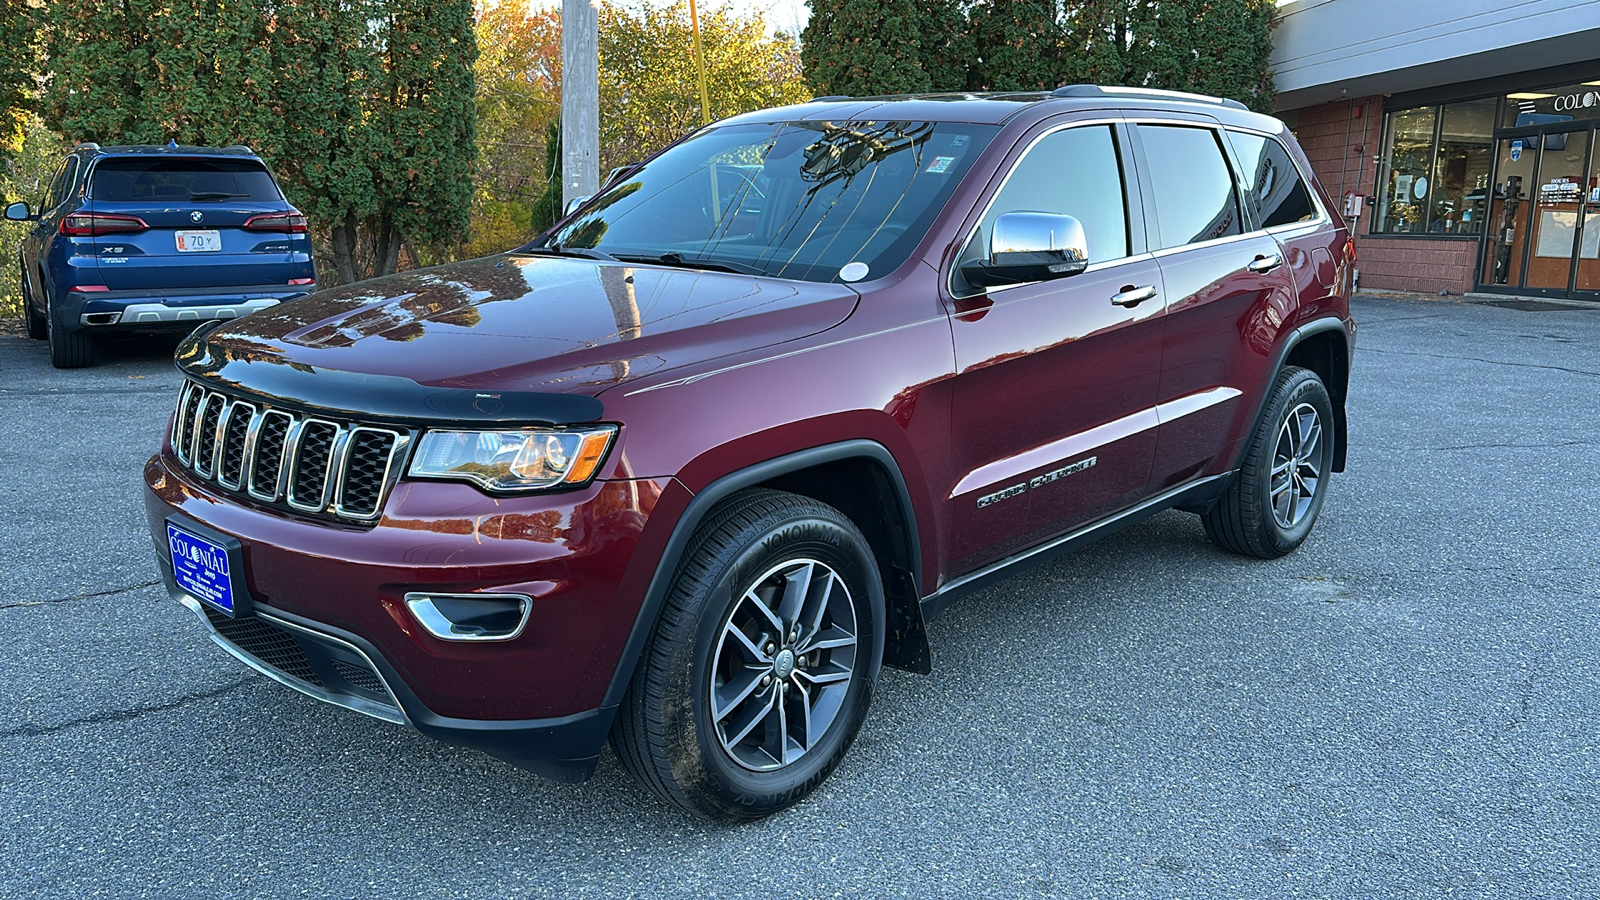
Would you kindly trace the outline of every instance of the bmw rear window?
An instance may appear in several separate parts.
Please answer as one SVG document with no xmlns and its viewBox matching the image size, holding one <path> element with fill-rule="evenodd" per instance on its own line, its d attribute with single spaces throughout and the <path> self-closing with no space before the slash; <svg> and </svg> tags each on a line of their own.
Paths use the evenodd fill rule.
<svg viewBox="0 0 1600 900">
<path fill-rule="evenodd" d="M 281 193 L 262 164 L 245 160 L 210 159 L 128 158 L 101 160 L 96 167 L 91 188 L 92 199 L 119 203 L 163 202 L 281 201 Z"/>
</svg>

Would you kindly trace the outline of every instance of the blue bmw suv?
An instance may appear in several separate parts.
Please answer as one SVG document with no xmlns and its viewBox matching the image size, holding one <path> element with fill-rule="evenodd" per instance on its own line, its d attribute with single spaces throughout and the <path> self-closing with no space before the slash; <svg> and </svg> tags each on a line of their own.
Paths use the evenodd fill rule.
<svg viewBox="0 0 1600 900">
<path fill-rule="evenodd" d="M 60 369 L 93 365 L 97 336 L 109 332 L 184 330 L 214 319 L 229 319 L 316 291 L 316 274 L 305 217 L 285 200 L 266 164 L 246 147 L 100 146 L 90 143 L 75 148 L 58 168 L 36 212 L 23 201 L 9 204 L 6 219 L 35 222 L 20 247 L 21 284 L 29 336 L 48 341 L 52 364 Z"/>
</svg>

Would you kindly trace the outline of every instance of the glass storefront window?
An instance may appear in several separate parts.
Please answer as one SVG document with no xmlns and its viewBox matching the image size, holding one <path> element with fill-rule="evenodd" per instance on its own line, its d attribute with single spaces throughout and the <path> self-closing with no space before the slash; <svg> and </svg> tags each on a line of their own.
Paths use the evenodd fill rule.
<svg viewBox="0 0 1600 900">
<path fill-rule="evenodd" d="M 1435 233 L 1456 234 L 1478 234 L 1483 231 L 1487 213 L 1493 127 L 1497 99 L 1487 99 L 1443 105 L 1429 211 L 1428 230 Z"/>
<path fill-rule="evenodd" d="M 1387 183 L 1380 186 L 1378 211 L 1374 218 L 1374 232 L 1387 233 L 1426 232 L 1428 225 L 1428 194 L 1430 189 L 1437 108 L 1430 107 L 1397 112 L 1391 115 L 1384 155 Z"/>
<path fill-rule="evenodd" d="M 1391 114 L 1387 123 L 1383 170 L 1387 181 L 1379 187 L 1377 212 L 1373 220 L 1373 233 L 1481 234 L 1486 217 L 1496 98 L 1477 100 L 1401 111 Z"/>
</svg>

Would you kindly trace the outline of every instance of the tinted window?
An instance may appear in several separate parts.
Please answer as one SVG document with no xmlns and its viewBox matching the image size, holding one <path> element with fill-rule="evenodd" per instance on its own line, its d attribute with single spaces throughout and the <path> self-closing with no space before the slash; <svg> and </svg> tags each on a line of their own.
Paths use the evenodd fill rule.
<svg viewBox="0 0 1600 900">
<path fill-rule="evenodd" d="M 101 160 L 93 176 L 92 194 L 94 199 L 110 202 L 208 202 L 233 200 L 278 201 L 281 196 L 267 171 L 260 163 L 238 160 L 126 158 Z"/>
<path fill-rule="evenodd" d="M 1096 126 L 1061 130 L 1043 138 L 1017 163 L 986 214 L 973 240 L 964 251 L 961 262 L 981 258 L 989 244 L 989 232 L 995 218 L 1003 213 L 1030 211 L 1076 216 L 1084 228 L 1091 263 L 1119 258 L 1128 255 L 1127 219 L 1121 169 L 1111 128 Z"/>
<path fill-rule="evenodd" d="M 761 274 L 809 281 L 862 280 L 888 274 L 909 256 L 952 191 L 996 131 L 993 126 L 902 122 L 808 122 L 726 126 L 706 130 L 671 148 L 599 195 L 582 213 L 548 236 L 543 245 L 597 249 L 627 261 L 650 261 L 672 253 L 672 264 L 721 266 Z"/>
<path fill-rule="evenodd" d="M 76 157 L 68 157 L 63 163 L 50 183 L 44 199 L 41 204 L 41 211 L 51 210 L 59 206 L 64 199 L 78 164 Z"/>
<path fill-rule="evenodd" d="M 1214 132 L 1208 129 L 1141 125 L 1139 129 L 1149 168 L 1156 206 L 1161 248 L 1179 246 L 1242 233 L 1232 178 Z"/>
<path fill-rule="evenodd" d="M 1241 176 L 1246 202 L 1253 210 L 1260 227 L 1266 228 L 1315 219 L 1316 213 L 1310 195 L 1285 147 L 1276 140 L 1265 136 L 1229 131 L 1227 135 L 1241 164 Z"/>
</svg>

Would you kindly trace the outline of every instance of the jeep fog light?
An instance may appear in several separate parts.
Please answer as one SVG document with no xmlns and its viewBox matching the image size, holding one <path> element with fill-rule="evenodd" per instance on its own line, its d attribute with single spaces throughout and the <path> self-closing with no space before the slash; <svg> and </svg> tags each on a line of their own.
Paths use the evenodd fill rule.
<svg viewBox="0 0 1600 900">
<path fill-rule="evenodd" d="M 404 600 L 413 617 L 432 635 L 442 640 L 455 641 L 503 641 L 518 637 L 526 626 L 531 609 L 531 599 L 527 596 L 512 594 L 448 594 L 425 592 L 412 592 L 405 595 Z"/>
</svg>

